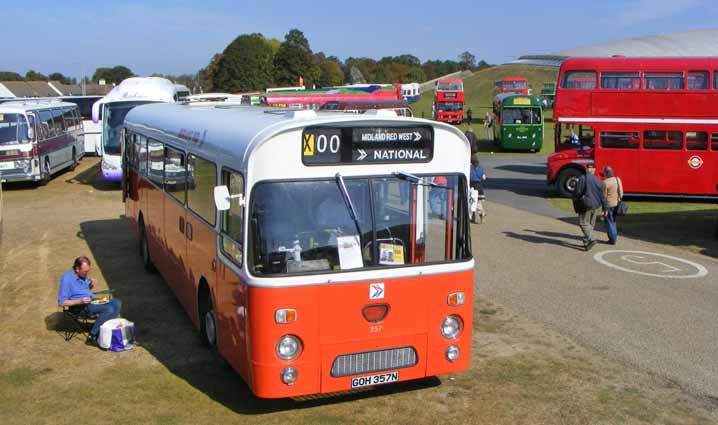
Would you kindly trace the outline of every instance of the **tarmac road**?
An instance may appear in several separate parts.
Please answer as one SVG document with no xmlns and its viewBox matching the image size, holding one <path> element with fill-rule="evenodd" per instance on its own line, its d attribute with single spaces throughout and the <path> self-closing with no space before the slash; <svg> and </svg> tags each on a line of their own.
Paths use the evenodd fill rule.
<svg viewBox="0 0 718 425">
<path fill-rule="evenodd" d="M 668 246 L 620 238 L 618 245 L 598 244 L 589 254 L 583 251 L 577 219 L 553 208 L 545 201 L 545 157 L 481 156 L 489 179 L 487 187 L 488 215 L 486 223 L 473 226 L 477 263 L 477 295 L 494 300 L 520 314 L 544 323 L 581 343 L 609 356 L 667 378 L 695 394 L 718 398 L 718 261 Z M 600 231 L 597 237 L 606 240 L 605 232 Z"/>
</svg>

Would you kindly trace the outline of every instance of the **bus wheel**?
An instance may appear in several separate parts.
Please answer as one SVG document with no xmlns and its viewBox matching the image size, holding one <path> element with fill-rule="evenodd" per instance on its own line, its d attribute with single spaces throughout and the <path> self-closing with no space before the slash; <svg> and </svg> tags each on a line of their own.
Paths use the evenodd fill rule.
<svg viewBox="0 0 718 425">
<path fill-rule="evenodd" d="M 70 171 L 74 171 L 77 167 L 78 166 L 78 162 L 76 153 L 76 149 L 74 146 L 72 149 L 72 162 L 69 168 Z"/>
<path fill-rule="evenodd" d="M 143 264 L 146 271 L 150 272 L 154 272 L 155 268 L 150 255 L 149 249 L 144 223 L 140 220 L 140 252 Z"/>
<path fill-rule="evenodd" d="M 569 198 L 573 196 L 574 191 L 575 191 L 578 178 L 582 173 L 578 170 L 574 168 L 568 168 L 560 172 L 557 182 L 557 190 L 561 196 Z"/>
<path fill-rule="evenodd" d="M 211 349 L 215 349 L 217 341 L 216 336 L 216 317 L 209 291 L 205 289 L 200 297 L 200 304 L 201 308 L 200 313 L 200 320 L 201 334 L 204 344 Z"/>
</svg>

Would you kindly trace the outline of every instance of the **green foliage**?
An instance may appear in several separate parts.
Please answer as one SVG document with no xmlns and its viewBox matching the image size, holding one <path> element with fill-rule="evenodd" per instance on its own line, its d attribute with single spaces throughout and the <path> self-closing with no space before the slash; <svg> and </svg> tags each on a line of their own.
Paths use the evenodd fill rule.
<svg viewBox="0 0 718 425">
<path fill-rule="evenodd" d="M 336 86 L 344 84 L 345 80 L 345 76 L 340 62 L 337 58 L 333 56 L 326 58 L 322 52 L 315 55 L 315 59 L 320 70 L 320 75 L 318 80 L 316 83 L 318 87 Z"/>
<path fill-rule="evenodd" d="M 14 72 L 8 71 L 0 71 L 0 81 L 22 81 L 25 79 L 19 74 Z"/>
<path fill-rule="evenodd" d="M 28 81 L 48 81 L 48 77 L 44 75 L 33 70 L 28 70 L 25 76 L 25 80 Z"/>
<path fill-rule="evenodd" d="M 149 76 L 155 77 L 159 77 L 167 79 L 174 83 L 183 85 L 187 87 L 192 93 L 199 91 L 198 88 L 199 85 L 198 74 L 182 74 L 178 75 L 164 74 L 154 73 Z"/>
<path fill-rule="evenodd" d="M 250 34 L 248 35 L 241 35 L 228 45 L 221 56 L 214 55 L 213 61 L 204 71 L 204 78 L 210 78 L 212 82 L 212 90 L 216 91 L 239 92 L 262 90 L 274 84 L 273 75 L 273 54 L 271 44 L 260 34 Z"/>
<path fill-rule="evenodd" d="M 214 79 L 218 69 L 219 69 L 219 63 L 223 56 L 221 53 L 216 53 L 212 58 L 209 64 L 204 68 L 199 71 L 197 77 L 199 85 L 204 92 L 210 92 L 214 91 Z"/>
<path fill-rule="evenodd" d="M 289 86 L 298 85 L 300 77 L 303 78 L 305 86 L 309 87 L 319 82 L 321 75 L 321 70 L 316 61 L 309 46 L 309 43 L 302 32 L 296 29 L 292 29 L 286 34 L 285 39 L 274 58 L 275 74 L 275 83 L 281 86 Z"/>
<path fill-rule="evenodd" d="M 124 66 L 119 65 L 112 68 L 103 67 L 97 68 L 92 78 L 93 82 L 97 83 L 101 80 L 104 79 L 107 84 L 118 84 L 128 78 L 136 76 L 130 69 Z"/>
<path fill-rule="evenodd" d="M 473 70 L 476 66 L 476 57 L 468 51 L 464 51 L 459 56 L 459 62 L 464 70 Z"/>
<path fill-rule="evenodd" d="M 63 74 L 58 72 L 55 72 L 48 75 L 48 79 L 51 81 L 58 81 L 63 84 L 75 84 L 77 83 L 76 79 L 64 76 Z"/>
</svg>

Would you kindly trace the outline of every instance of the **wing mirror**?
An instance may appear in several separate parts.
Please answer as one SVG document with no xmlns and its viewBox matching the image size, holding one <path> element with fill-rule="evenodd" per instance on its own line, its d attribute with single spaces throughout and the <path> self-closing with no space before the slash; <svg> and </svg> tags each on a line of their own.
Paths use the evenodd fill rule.
<svg viewBox="0 0 718 425">
<path fill-rule="evenodd" d="M 230 205 L 231 199 L 237 199 L 239 206 L 244 206 L 245 200 L 243 194 L 230 195 L 228 187 L 225 185 L 221 186 L 216 186 L 214 189 L 214 200 L 217 210 L 221 211 L 225 211 L 230 209 Z"/>
</svg>

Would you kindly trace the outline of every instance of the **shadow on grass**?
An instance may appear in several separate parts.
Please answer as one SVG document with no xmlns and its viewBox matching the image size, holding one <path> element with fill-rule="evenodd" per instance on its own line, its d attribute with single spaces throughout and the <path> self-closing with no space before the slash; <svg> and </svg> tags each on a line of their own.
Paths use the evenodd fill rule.
<svg viewBox="0 0 718 425">
<path fill-rule="evenodd" d="M 708 209 L 684 211 L 658 212 L 642 212 L 630 213 L 625 216 L 617 217 L 617 222 L 620 247 L 620 236 L 624 236 L 649 242 L 680 247 L 688 247 L 692 250 L 701 254 L 713 257 L 718 257 L 718 242 L 716 235 L 718 220 L 718 208 L 714 209 Z M 599 219 L 595 229 L 600 232 L 606 232 L 605 222 Z M 564 218 L 563 221 L 573 223 L 572 218 Z"/>
<path fill-rule="evenodd" d="M 138 344 L 165 366 L 171 372 L 214 400 L 234 411 L 243 414 L 262 414 L 285 410 L 311 407 L 422 389 L 439 385 L 441 381 L 436 377 L 384 386 L 360 392 L 346 393 L 332 396 L 298 400 L 289 399 L 269 400 L 255 397 L 239 375 L 202 344 L 198 333 L 168 286 L 159 275 L 145 272 L 138 253 L 138 245 L 123 218 L 82 222 L 78 236 L 87 242 L 108 286 L 116 291 L 115 296 L 123 301 L 122 315 L 135 323 Z"/>
<path fill-rule="evenodd" d="M 577 244 L 568 242 L 562 239 L 581 239 L 573 235 L 564 234 L 552 232 L 543 232 L 525 229 L 524 231 L 533 233 L 535 234 L 521 234 L 510 231 L 502 232 L 508 237 L 517 239 L 536 244 L 545 244 L 554 245 L 577 250 L 584 251 L 583 243 Z"/>
<path fill-rule="evenodd" d="M 97 162 L 88 168 L 81 171 L 64 181 L 71 184 L 83 184 L 92 186 L 95 190 L 102 191 L 115 191 L 120 189 L 120 182 L 115 182 L 107 181 L 102 178 L 100 170 L 100 162 Z"/>
</svg>

